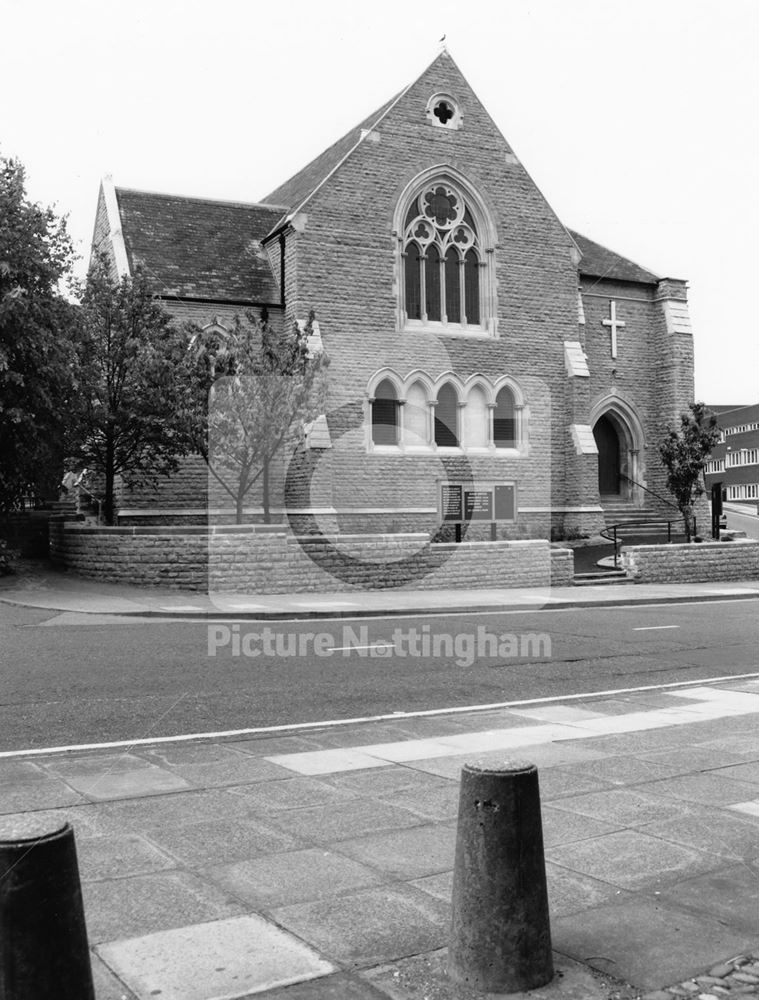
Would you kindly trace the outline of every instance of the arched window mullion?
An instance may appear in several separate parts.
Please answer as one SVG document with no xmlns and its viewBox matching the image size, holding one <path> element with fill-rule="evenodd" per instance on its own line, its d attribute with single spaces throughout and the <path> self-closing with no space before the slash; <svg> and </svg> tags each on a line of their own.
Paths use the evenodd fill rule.
<svg viewBox="0 0 759 1000">
<path fill-rule="evenodd" d="M 406 309 L 404 318 L 412 322 L 491 329 L 491 322 L 488 318 L 491 276 L 484 269 L 492 265 L 492 258 L 485 257 L 482 240 L 485 236 L 482 210 L 455 182 L 446 178 L 429 181 L 406 205 L 403 227 L 403 238 L 399 248 L 406 261 L 401 273 L 406 282 L 402 293 Z M 460 263 L 458 270 L 453 265 L 450 247 L 454 247 Z"/>
</svg>

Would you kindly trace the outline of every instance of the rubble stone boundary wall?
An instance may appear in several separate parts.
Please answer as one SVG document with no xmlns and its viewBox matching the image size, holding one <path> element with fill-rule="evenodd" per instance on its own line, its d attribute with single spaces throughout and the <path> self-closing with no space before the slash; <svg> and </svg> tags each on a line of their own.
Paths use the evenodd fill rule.
<svg viewBox="0 0 759 1000">
<path fill-rule="evenodd" d="M 732 542 L 692 544 L 624 546 L 622 550 L 622 566 L 636 583 L 701 582 L 759 579 L 759 542 L 752 540 L 737 540 Z"/>
<path fill-rule="evenodd" d="M 470 589 L 550 586 L 552 566 L 558 575 L 554 585 L 568 583 L 572 574 L 572 552 L 550 548 L 548 541 L 538 540 L 431 544 L 427 533 L 320 536 L 293 536 L 278 526 L 97 527 L 53 520 L 50 524 L 51 558 L 58 564 L 84 577 L 140 585 L 166 586 L 184 590 L 270 594 L 389 589 Z"/>
</svg>

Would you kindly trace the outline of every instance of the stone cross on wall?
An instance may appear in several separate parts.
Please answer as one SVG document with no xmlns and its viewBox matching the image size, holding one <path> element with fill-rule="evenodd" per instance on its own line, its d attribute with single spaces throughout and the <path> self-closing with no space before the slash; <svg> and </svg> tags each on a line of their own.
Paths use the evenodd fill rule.
<svg viewBox="0 0 759 1000">
<path fill-rule="evenodd" d="M 625 322 L 618 320 L 616 314 L 616 304 L 614 300 L 610 300 L 610 318 L 602 320 L 603 325 L 610 328 L 611 338 L 611 356 L 614 360 L 617 356 L 617 330 L 625 327 Z"/>
</svg>

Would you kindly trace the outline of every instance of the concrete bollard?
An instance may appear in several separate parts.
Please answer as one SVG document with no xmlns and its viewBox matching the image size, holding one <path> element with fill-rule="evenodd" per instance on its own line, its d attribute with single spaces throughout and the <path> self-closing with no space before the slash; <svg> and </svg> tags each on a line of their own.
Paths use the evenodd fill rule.
<svg viewBox="0 0 759 1000">
<path fill-rule="evenodd" d="M 31 815 L 3 822 L 0 816 L 0 997 L 9 1000 L 95 1000 L 73 828 L 66 821 L 57 825 L 42 822 Z"/>
<path fill-rule="evenodd" d="M 481 992 L 505 993 L 532 990 L 552 980 L 553 970 L 537 766 L 525 761 L 505 761 L 502 767 L 471 762 L 462 769 L 452 901 L 452 922 L 448 970 L 451 978 Z"/>
</svg>

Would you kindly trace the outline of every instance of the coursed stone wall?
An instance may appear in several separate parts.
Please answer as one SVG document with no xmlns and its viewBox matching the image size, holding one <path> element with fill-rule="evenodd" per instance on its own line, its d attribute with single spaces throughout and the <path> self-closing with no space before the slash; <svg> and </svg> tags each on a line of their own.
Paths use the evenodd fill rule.
<svg viewBox="0 0 759 1000">
<path fill-rule="evenodd" d="M 157 527 L 99 527 L 52 521 L 50 531 L 51 555 L 54 561 L 83 576 L 111 581 L 200 591 L 260 593 L 304 593 L 402 588 L 409 589 L 470 589 L 550 586 L 552 571 L 558 573 L 562 584 L 571 573 L 571 552 L 553 549 L 543 540 L 447 543 L 431 545 L 428 533 L 322 536 L 293 536 L 277 526 Z"/>
<path fill-rule="evenodd" d="M 622 548 L 622 566 L 636 583 L 700 582 L 759 579 L 759 542 L 751 540 L 737 540 L 732 542 L 693 544 L 627 546 Z"/>
</svg>

